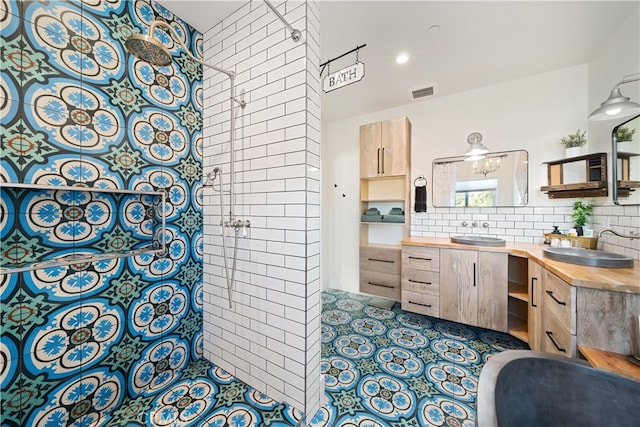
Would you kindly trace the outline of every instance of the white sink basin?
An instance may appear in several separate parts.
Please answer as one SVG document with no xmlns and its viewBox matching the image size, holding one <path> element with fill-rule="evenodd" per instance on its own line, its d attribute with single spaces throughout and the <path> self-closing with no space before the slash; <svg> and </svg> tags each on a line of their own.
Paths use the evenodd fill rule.
<svg viewBox="0 0 640 427">
<path fill-rule="evenodd" d="M 591 250 L 582 248 L 568 247 L 549 247 L 543 249 L 543 255 L 548 258 L 554 260 L 573 264 L 598 267 L 613 268 L 626 268 L 633 267 L 634 263 L 634 259 L 624 255 L 598 250 Z"/>
<path fill-rule="evenodd" d="M 506 241 L 502 239 L 494 237 L 485 236 L 463 235 L 458 236 L 452 236 L 450 239 L 452 243 L 464 244 L 464 245 L 487 246 L 506 246 Z"/>
</svg>

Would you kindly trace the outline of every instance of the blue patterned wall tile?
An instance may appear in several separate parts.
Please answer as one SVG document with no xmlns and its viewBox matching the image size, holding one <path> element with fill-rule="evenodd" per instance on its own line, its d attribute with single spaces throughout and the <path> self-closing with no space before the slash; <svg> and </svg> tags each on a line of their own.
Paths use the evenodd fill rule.
<svg viewBox="0 0 640 427">
<path fill-rule="evenodd" d="M 138 404 L 146 407 L 160 390 L 150 392 L 150 386 L 179 380 L 178 372 L 190 360 L 202 358 L 202 72 L 160 28 L 156 32 L 173 55 L 174 62 L 168 67 L 151 67 L 125 53 L 124 42 L 131 33 L 147 33 L 149 24 L 158 17 L 168 20 L 187 46 L 202 50 L 202 36 L 163 8 L 147 1 L 69 1 L 9 3 L 1 0 L 0 109 L 3 118 L 0 130 L 0 181 L 59 185 L 72 185 L 168 192 L 165 210 L 150 196 L 122 196 L 106 193 L 12 190 L 0 205 L 0 226 L 3 249 L 11 246 L 16 263 L 69 255 L 110 252 L 139 247 L 155 239 L 166 243 L 167 253 L 44 268 L 29 272 L 0 276 L 1 313 L 0 351 L 18 362 L 1 364 L 3 425 L 32 425 L 71 417 L 78 422 L 101 425 Z M 153 372 L 149 384 L 138 383 L 138 389 L 126 387 L 134 372 L 138 379 L 146 378 L 149 366 Z M 167 234 L 161 235 L 159 225 L 161 213 L 167 217 Z M 127 398 L 134 402 L 121 410 L 116 408 Z M 9 6 L 14 13 L 2 14 Z"/>
<path fill-rule="evenodd" d="M 82 377 L 70 378 L 48 392 L 47 397 L 48 404 L 32 411 L 27 418 L 27 425 L 54 425 L 67 420 L 75 420 L 78 425 L 104 425 L 111 417 L 111 413 L 123 402 L 124 394 L 125 380 L 119 372 L 111 372 L 104 367 L 84 372 Z"/>
<path fill-rule="evenodd" d="M 6 71 L 2 70 L 0 73 L 0 126 L 5 127 L 7 126 L 15 120 L 19 112 L 20 102 L 19 103 L 21 86 L 13 80 L 13 77 Z"/>
<path fill-rule="evenodd" d="M 8 0 L 0 0 L 0 23 L 5 24 L 12 18 L 7 15 L 11 15 L 15 17 L 20 17 L 22 13 L 21 9 L 22 5 L 22 1 Z"/>
<path fill-rule="evenodd" d="M 125 316 L 123 310 L 117 306 L 110 306 L 105 300 L 98 298 L 79 301 L 73 304 L 66 304 L 54 312 L 48 315 L 44 324 L 29 331 L 25 341 L 24 368 L 31 374 L 45 373 L 49 379 L 62 379 L 79 375 L 81 370 L 88 370 L 108 356 L 110 348 L 121 339 L 124 329 Z"/>
</svg>

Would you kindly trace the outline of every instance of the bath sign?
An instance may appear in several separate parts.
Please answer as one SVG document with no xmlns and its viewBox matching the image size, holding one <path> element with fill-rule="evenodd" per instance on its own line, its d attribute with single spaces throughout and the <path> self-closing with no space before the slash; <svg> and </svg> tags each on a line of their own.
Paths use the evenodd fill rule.
<svg viewBox="0 0 640 427">
<path fill-rule="evenodd" d="M 334 90 L 359 81 L 365 76 L 365 70 L 364 63 L 360 62 L 356 62 L 355 64 L 333 73 L 328 74 L 323 81 L 323 89 L 326 93 Z"/>
</svg>

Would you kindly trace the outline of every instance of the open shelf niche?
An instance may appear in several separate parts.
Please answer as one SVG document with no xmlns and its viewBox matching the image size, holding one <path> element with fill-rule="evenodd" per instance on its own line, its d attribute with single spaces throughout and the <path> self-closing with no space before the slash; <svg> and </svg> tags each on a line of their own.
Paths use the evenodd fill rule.
<svg viewBox="0 0 640 427">
<path fill-rule="evenodd" d="M 528 311 L 529 297 L 527 285 L 528 279 L 528 259 L 512 255 L 509 255 L 508 260 L 508 332 L 512 335 L 521 340 L 528 343 Z"/>
</svg>

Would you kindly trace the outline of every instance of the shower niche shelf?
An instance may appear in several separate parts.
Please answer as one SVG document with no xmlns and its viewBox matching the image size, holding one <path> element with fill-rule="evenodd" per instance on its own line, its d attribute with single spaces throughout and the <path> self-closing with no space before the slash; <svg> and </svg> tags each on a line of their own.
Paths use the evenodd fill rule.
<svg viewBox="0 0 640 427">
<path fill-rule="evenodd" d="M 6 263 L 6 259 L 10 259 L 11 247 L 2 247 L 0 251 L 0 275 L 24 272 L 55 267 L 95 262 L 99 261 L 124 258 L 148 254 L 165 254 L 167 249 L 165 240 L 166 232 L 166 191 L 152 191 L 106 188 L 71 186 L 58 186 L 34 184 L 0 182 L 0 193 L 3 189 L 16 190 L 51 191 L 103 193 L 108 193 L 120 195 L 147 196 L 159 198 L 160 210 L 160 230 L 153 233 L 154 238 L 151 239 L 149 244 L 138 248 L 122 251 L 81 254 L 68 254 L 47 259 L 32 260 L 24 263 Z M 91 251 L 96 249 L 91 247 L 79 247 L 79 251 Z"/>
</svg>

